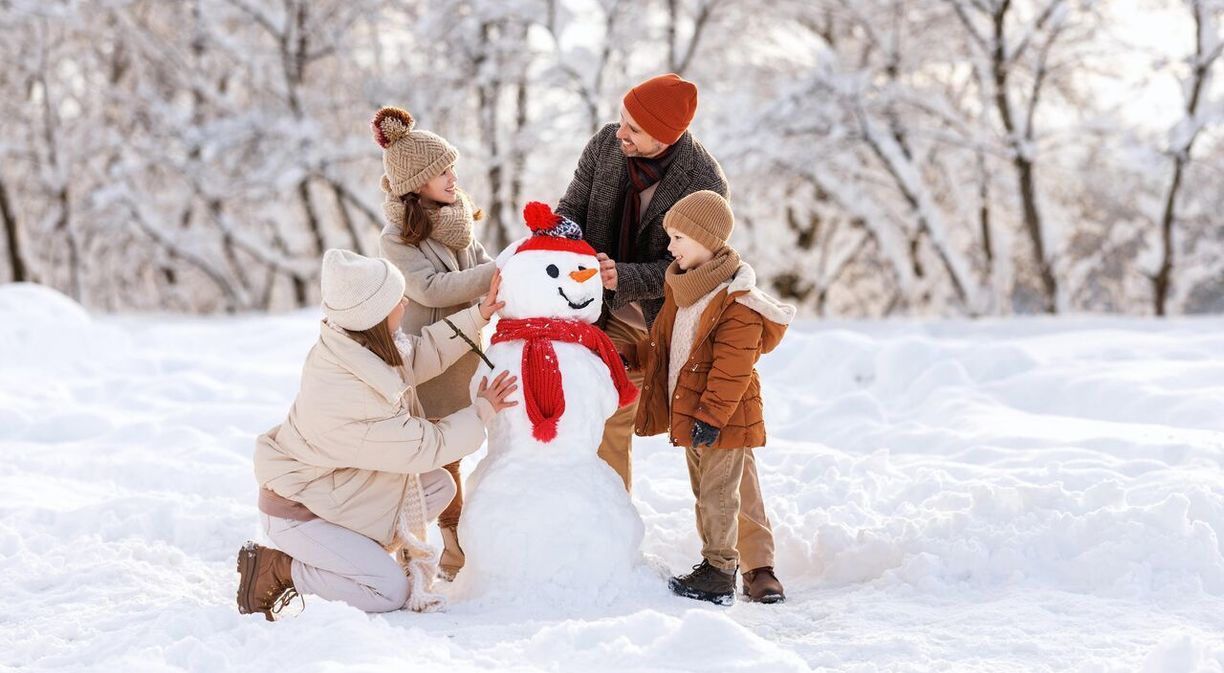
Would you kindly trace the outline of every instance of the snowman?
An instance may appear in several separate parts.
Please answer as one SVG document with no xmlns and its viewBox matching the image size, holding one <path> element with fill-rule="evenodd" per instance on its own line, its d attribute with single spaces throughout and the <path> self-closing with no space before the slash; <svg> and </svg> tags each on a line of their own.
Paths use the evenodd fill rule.
<svg viewBox="0 0 1224 673">
<path fill-rule="evenodd" d="M 623 590 L 639 566 L 643 525 L 619 477 L 597 454 L 606 419 L 638 395 L 609 337 L 594 325 L 601 313 L 603 293 L 595 251 L 584 241 L 578 224 L 554 214 L 546 204 L 534 202 L 525 207 L 524 217 L 533 234 L 510 245 L 495 261 L 502 275 L 498 299 L 506 303 L 486 354 L 498 371 L 505 369 L 519 378 L 520 389 L 510 397 L 519 403 L 498 414 L 489 429 L 487 454 L 469 479 L 459 534 L 466 554 L 466 563 L 453 588 L 457 597 L 544 601 L 563 604 L 610 601 Z M 480 370 L 473 379 L 472 391 L 488 372 Z"/>
</svg>

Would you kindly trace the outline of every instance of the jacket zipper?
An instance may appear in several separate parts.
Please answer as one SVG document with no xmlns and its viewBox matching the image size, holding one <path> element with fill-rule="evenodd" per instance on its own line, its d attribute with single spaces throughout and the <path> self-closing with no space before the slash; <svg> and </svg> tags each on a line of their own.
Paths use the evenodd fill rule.
<svg viewBox="0 0 1224 673">
<path fill-rule="evenodd" d="M 690 358 L 690 363 L 693 355 L 704 342 L 709 339 L 712 333 L 712 325 L 700 341 L 694 341 Z M 728 306 L 728 303 L 724 303 L 718 313 L 711 318 L 711 323 L 716 325 Z M 669 430 L 669 437 L 670 443 L 674 446 L 679 446 L 673 434 Z M 695 373 L 698 369 L 698 363 L 693 363 L 690 371 Z M 671 405 L 674 401 L 674 397 L 673 400 L 668 401 L 669 417 L 671 413 Z M 669 426 L 671 425 L 669 418 Z"/>
</svg>

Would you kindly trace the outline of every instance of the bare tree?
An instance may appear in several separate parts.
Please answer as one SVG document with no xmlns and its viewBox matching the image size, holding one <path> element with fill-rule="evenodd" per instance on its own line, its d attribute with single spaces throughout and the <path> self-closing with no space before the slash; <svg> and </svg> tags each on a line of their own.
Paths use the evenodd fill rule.
<svg viewBox="0 0 1224 673">
<path fill-rule="evenodd" d="M 545 13 L 542 19 L 542 26 L 551 38 L 554 50 L 552 67 L 569 89 L 578 95 L 587 120 L 587 133 L 594 134 L 606 121 L 608 72 L 619 55 L 617 45 L 621 38 L 620 26 L 636 8 L 631 0 L 601 0 L 600 5 L 603 14 L 601 22 L 602 32 L 596 44 L 580 44 L 569 48 L 563 47 L 563 37 L 569 26 L 559 20 L 561 0 L 547 0 Z M 621 44 L 621 50 L 629 46 Z"/>
<path fill-rule="evenodd" d="M 11 206 L 8 188 L 4 181 L 0 179 L 0 220 L 4 224 L 6 246 L 12 280 L 16 282 L 22 282 L 30 280 L 23 258 L 18 222 Z"/>
<path fill-rule="evenodd" d="M 1195 33 L 1195 51 L 1188 59 L 1189 74 L 1185 83 L 1184 116 L 1170 134 L 1168 151 L 1172 165 L 1172 174 L 1166 191 L 1158 224 L 1162 254 L 1159 269 L 1152 278 L 1154 313 L 1159 316 L 1167 316 L 1169 295 L 1175 263 L 1175 227 L 1178 219 L 1177 209 L 1185 171 L 1196 141 L 1209 120 L 1204 118 L 1204 101 L 1224 45 L 1219 26 L 1220 15 L 1224 10 L 1224 4 L 1213 0 L 1185 0 L 1184 5 L 1192 16 Z"/>
<path fill-rule="evenodd" d="M 680 27 L 685 18 L 681 0 L 667 0 L 667 13 L 668 17 L 666 30 L 668 50 L 667 66 L 670 71 L 683 76 L 691 65 L 709 25 L 721 5 L 725 5 L 727 0 L 697 0 L 688 19 L 689 28 L 687 40 L 682 40 Z"/>
<path fill-rule="evenodd" d="M 557 198 L 586 139 L 614 117 L 622 92 L 645 77 L 671 69 L 701 86 L 701 106 L 691 129 L 727 170 L 737 222 L 736 238 L 766 284 L 817 314 L 868 316 L 895 314 L 982 315 L 1034 310 L 1089 309 L 1167 313 L 1224 306 L 1224 282 L 1214 264 L 1224 246 L 1215 186 L 1224 163 L 1213 65 L 1219 67 L 1218 0 L 1153 0 L 1138 11 L 1181 11 L 1198 26 L 1183 80 L 1182 119 L 1167 137 L 1098 100 L 1100 83 L 1127 73 L 1105 71 L 1118 46 L 1107 33 L 1116 0 L 779 0 L 766 11 L 750 0 L 600 0 L 580 6 L 558 0 L 507 3 L 496 0 L 323 0 L 129 0 L 119 3 L 8 3 L 1 12 L 0 77 L 0 221 L 4 228 L 4 279 L 38 279 L 101 309 L 164 308 L 189 311 L 271 309 L 310 303 L 321 250 L 334 244 L 369 253 L 382 225 L 379 152 L 365 126 L 377 106 L 396 103 L 462 150 L 461 181 L 488 217 L 477 233 L 494 250 L 522 233 L 517 210 L 525 200 Z"/>
<path fill-rule="evenodd" d="M 1072 13 L 1071 0 L 1042 0 L 1027 17 L 1020 16 L 1019 3 L 1009 0 L 990 0 L 984 1 L 948 0 L 967 33 L 984 99 L 991 102 L 1001 124 L 1004 144 L 1009 148 L 1022 215 L 1022 221 L 1033 251 L 1035 266 L 1042 286 L 1044 311 L 1053 313 L 1058 311 L 1059 289 L 1039 194 L 1035 116 L 1053 71 L 1058 65 L 1053 59 L 1055 48 L 1068 30 Z M 1023 78 L 1019 72 L 1027 65 Z"/>
<path fill-rule="evenodd" d="M 80 233 L 73 219 L 73 195 L 70 186 L 71 162 L 60 130 L 65 126 L 58 109 L 60 92 L 50 86 L 54 79 L 49 75 L 55 67 L 52 44 L 62 38 L 54 34 L 64 29 L 52 25 L 49 19 L 43 18 L 34 23 L 37 54 L 36 86 L 32 90 L 41 115 L 38 131 L 43 141 L 39 152 L 40 172 L 49 191 L 51 204 L 53 209 L 51 231 L 54 237 L 62 241 L 67 251 L 66 269 L 69 277 L 68 288 L 71 296 L 79 301 L 83 299 L 83 290 L 80 245 Z"/>
</svg>

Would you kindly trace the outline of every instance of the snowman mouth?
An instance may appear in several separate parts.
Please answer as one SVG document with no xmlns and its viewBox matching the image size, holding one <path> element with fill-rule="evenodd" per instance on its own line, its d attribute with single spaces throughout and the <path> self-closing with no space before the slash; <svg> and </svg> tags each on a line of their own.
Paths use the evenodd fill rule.
<svg viewBox="0 0 1224 673">
<path fill-rule="evenodd" d="M 587 298 L 585 301 L 578 303 L 573 302 L 564 292 L 561 288 L 558 288 L 558 292 L 566 301 L 571 309 L 579 310 L 584 308 L 591 304 L 594 300 L 594 297 Z"/>
</svg>

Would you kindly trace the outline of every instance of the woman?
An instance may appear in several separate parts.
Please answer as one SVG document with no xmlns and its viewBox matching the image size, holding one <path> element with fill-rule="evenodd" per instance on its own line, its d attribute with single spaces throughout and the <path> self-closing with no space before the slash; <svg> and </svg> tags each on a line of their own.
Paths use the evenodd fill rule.
<svg viewBox="0 0 1224 673">
<path fill-rule="evenodd" d="M 438 375 L 463 355 L 469 347 L 445 324 L 426 326 L 421 337 L 397 339 L 393 336 L 406 311 L 403 276 L 391 263 L 341 250 L 326 251 L 321 276 L 324 315 L 319 339 L 306 358 L 299 392 L 285 422 L 258 438 L 254 459 L 255 473 L 261 488 L 259 505 L 266 534 L 279 550 L 248 542 L 238 553 L 239 588 L 237 598 L 240 613 L 260 613 L 271 621 L 287 601 L 300 593 L 343 601 L 368 612 L 384 612 L 406 607 L 419 611 L 438 610 L 445 602 L 430 590 L 434 573 L 432 550 L 424 543 L 425 525 L 451 501 L 456 487 L 449 473 L 439 468 L 479 449 L 485 437 L 487 425 L 497 412 L 517 404 L 506 399 L 518 386 L 505 372 L 480 384 L 475 401 L 436 421 L 425 419 L 415 386 Z M 475 343 L 483 326 L 503 304 L 497 301 L 499 280 L 495 274 L 482 303 L 449 317 L 450 322 Z M 399 552 L 398 563 L 388 552 Z"/>
<path fill-rule="evenodd" d="M 376 141 L 383 150 L 384 174 L 379 182 L 385 195 L 384 208 L 386 223 L 380 238 L 380 253 L 403 273 L 406 281 L 405 294 L 411 302 L 399 327 L 408 335 L 420 335 L 424 327 L 475 304 L 487 289 L 494 272 L 494 262 L 474 236 L 474 224 L 483 216 L 457 184 L 457 150 L 445 139 L 433 133 L 415 128 L 415 121 L 406 110 L 386 106 L 377 112 L 371 124 Z M 442 374 L 421 386 L 418 392 L 427 418 L 440 419 L 468 405 L 468 385 L 480 362 L 475 353 L 467 353 Z M 455 497 L 438 518 L 444 547 L 439 565 L 441 576 L 450 581 L 462 567 L 465 559 L 456 532 L 464 501 L 459 461 L 446 465 L 457 486 Z"/>
</svg>

